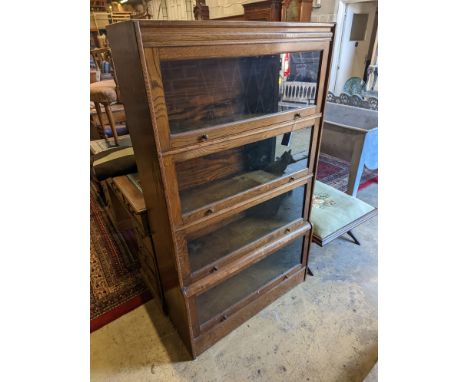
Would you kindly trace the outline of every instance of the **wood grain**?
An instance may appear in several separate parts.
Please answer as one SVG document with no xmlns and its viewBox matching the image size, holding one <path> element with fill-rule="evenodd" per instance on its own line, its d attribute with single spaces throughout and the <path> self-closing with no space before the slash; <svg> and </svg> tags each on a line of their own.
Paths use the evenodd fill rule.
<svg viewBox="0 0 468 382">
<path fill-rule="evenodd" d="M 145 279 L 151 290 L 156 291 L 160 279 L 163 305 L 192 356 L 196 356 L 286 291 L 304 280 L 312 228 L 308 216 L 320 142 L 322 117 L 334 29 L 333 24 L 220 21 L 208 22 L 171 22 L 136 20 L 109 25 L 108 32 L 129 130 L 134 149 L 145 205 L 124 180 L 118 179 L 114 186 L 124 200 L 130 200 L 126 208 L 136 217 L 147 216 L 147 235 L 140 240 Z M 318 86 L 317 105 L 286 112 L 275 110 L 278 95 L 276 82 L 267 83 L 264 109 L 260 110 L 261 116 L 241 115 L 234 121 L 228 115 L 243 103 L 248 105 L 256 101 L 254 94 L 260 89 L 251 84 L 240 92 L 237 83 L 222 89 L 216 78 L 226 72 L 225 67 L 212 76 L 215 80 L 204 90 L 196 86 L 201 78 L 190 78 L 190 60 L 250 57 L 271 54 L 271 71 L 278 71 L 276 55 L 283 52 L 307 52 L 314 50 L 322 52 Z M 247 167 L 261 155 L 274 155 L 273 137 L 310 126 L 314 128 L 310 139 L 308 167 L 258 185 L 244 184 L 231 180 L 246 171 L 255 178 L 255 171 Z M 215 244 L 219 250 L 223 244 L 223 231 L 228 236 L 230 223 L 237 235 L 219 258 L 207 252 L 192 270 L 188 243 L 217 231 L 221 233 Z M 242 293 L 233 287 L 229 300 L 217 302 L 200 296 L 215 294 L 216 288 L 242 274 L 251 274 L 257 264 L 265 264 L 265 280 Z M 276 225 L 268 221 L 266 211 L 275 211 L 280 195 L 288 195 L 303 185 L 305 189 L 302 211 Z M 296 239 L 304 239 L 295 261 L 275 269 L 269 258 Z M 213 211 L 206 215 L 202 205 L 211 200 L 204 195 L 192 203 L 198 207 L 188 212 L 183 210 L 181 201 L 197 197 L 183 193 L 206 186 L 206 190 L 219 193 L 220 199 L 208 204 Z M 258 146 L 258 156 L 248 154 L 242 146 L 265 140 L 265 144 Z M 187 82 L 176 84 L 177 77 L 166 73 L 175 68 Z M 215 113 L 216 124 L 207 126 L 207 113 Z M 256 216 L 263 216 L 267 219 L 261 227 L 252 220 Z M 175 133 L 171 129 L 178 124 L 184 128 Z M 187 91 L 187 107 L 180 102 Z M 212 104 L 218 105 L 218 109 L 210 110 Z M 233 192 L 225 191 L 229 183 Z M 246 229 L 243 241 L 241 228 Z M 263 202 L 270 208 L 260 207 Z"/>
</svg>

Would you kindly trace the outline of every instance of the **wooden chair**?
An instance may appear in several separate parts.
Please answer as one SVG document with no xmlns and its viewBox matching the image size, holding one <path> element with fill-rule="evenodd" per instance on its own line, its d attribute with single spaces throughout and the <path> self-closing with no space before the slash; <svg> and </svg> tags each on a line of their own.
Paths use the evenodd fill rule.
<svg viewBox="0 0 468 382">
<path fill-rule="evenodd" d="M 108 48 L 91 49 L 91 54 L 98 70 L 102 67 L 102 63 L 105 61 L 109 62 L 111 72 L 113 79 L 96 82 L 90 84 L 90 99 L 94 104 L 101 127 L 104 131 L 105 126 L 102 114 L 101 105 L 103 105 L 107 116 L 107 119 L 110 125 L 115 145 L 119 145 L 117 130 L 110 105 L 119 101 L 119 89 L 110 49 Z M 104 136 L 107 142 L 107 137 L 104 132 Z"/>
</svg>

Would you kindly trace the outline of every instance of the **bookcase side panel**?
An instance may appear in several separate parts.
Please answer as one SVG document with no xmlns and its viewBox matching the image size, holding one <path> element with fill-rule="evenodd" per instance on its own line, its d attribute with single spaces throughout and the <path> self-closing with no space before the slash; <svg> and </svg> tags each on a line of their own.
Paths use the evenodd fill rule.
<svg viewBox="0 0 468 382">
<path fill-rule="evenodd" d="M 133 22 L 121 22 L 108 27 L 108 34 L 121 92 L 121 100 L 125 106 L 128 127 L 132 142 L 147 211 L 148 219 L 151 231 L 151 236 L 155 246 L 156 257 L 165 299 L 170 317 L 188 348 L 192 349 L 191 332 L 186 302 L 181 290 L 175 252 L 175 244 L 169 214 L 169 208 L 166 197 L 161 166 L 158 153 L 158 138 L 148 99 L 150 99 L 145 80 L 145 69 L 139 47 L 138 23 Z"/>
</svg>

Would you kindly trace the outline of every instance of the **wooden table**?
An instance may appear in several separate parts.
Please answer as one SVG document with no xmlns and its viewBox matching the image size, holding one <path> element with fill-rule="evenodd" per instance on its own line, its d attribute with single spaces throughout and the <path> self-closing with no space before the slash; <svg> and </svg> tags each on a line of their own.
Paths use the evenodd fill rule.
<svg viewBox="0 0 468 382">
<path fill-rule="evenodd" d="M 378 169 L 378 112 L 371 110 L 327 102 L 325 110 L 324 125 L 321 148 L 321 152 L 344 160 L 350 162 L 350 170 L 347 193 L 353 196 L 357 193 L 364 167 L 373 170 Z"/>
</svg>

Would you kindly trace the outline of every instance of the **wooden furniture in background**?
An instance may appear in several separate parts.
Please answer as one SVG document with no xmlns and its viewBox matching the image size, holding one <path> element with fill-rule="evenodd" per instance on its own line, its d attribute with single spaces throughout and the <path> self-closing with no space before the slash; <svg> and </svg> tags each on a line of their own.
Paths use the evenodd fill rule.
<svg viewBox="0 0 468 382">
<path fill-rule="evenodd" d="M 131 19 L 132 12 L 99 12 L 91 11 L 90 16 L 90 31 L 93 32 L 106 29 L 108 25 L 119 22 L 129 20 Z"/>
<path fill-rule="evenodd" d="M 102 70 L 103 63 L 108 62 L 110 70 L 107 77 L 103 79 L 103 74 L 101 74 L 100 80 L 107 79 L 113 79 L 114 83 L 117 99 L 119 99 L 119 89 L 117 75 L 115 71 L 115 67 L 113 62 L 112 55 L 110 48 L 97 48 L 90 51 L 90 52 L 94 62 L 97 70 Z"/>
<path fill-rule="evenodd" d="M 347 193 L 352 196 L 356 196 L 359 186 L 362 174 L 365 167 L 371 170 L 376 170 L 378 167 L 378 113 L 377 111 L 345 105 L 327 102 L 326 111 L 324 119 L 324 127 L 321 151 L 326 154 L 342 159 L 350 163 L 350 168 Z"/>
<path fill-rule="evenodd" d="M 312 216 L 312 220 L 314 227 L 313 241 L 319 245 L 324 246 L 336 238 L 346 233 L 351 237 L 356 244 L 361 245 L 351 230 L 376 215 L 377 209 L 356 198 L 364 166 L 372 170 L 377 169 L 378 155 L 378 115 L 377 111 L 335 103 L 327 102 L 325 110 L 321 148 L 321 152 L 341 159 L 350 163 L 349 179 L 346 194 L 327 185 L 317 182 L 316 193 L 314 193 L 314 200 L 316 211 Z M 329 92 L 327 100 L 332 97 Z"/>
<path fill-rule="evenodd" d="M 305 279 L 312 233 L 309 216 L 317 164 L 334 28 L 333 24 L 238 22 L 185 22 L 133 21 L 109 25 L 108 33 L 119 80 L 143 195 L 161 290 L 170 318 L 194 358 L 284 293 Z M 302 72 L 302 80 L 316 83 L 316 97 L 309 105 L 299 102 L 285 111 L 280 109 L 284 54 L 294 57 L 295 72 Z M 318 63 L 299 58 L 321 57 Z"/>
<path fill-rule="evenodd" d="M 115 123 L 112 112 L 110 107 L 111 103 L 115 103 L 117 99 L 115 88 L 115 84 L 113 80 L 107 80 L 105 81 L 101 81 L 90 84 L 90 100 L 94 103 L 97 114 L 102 130 L 106 129 L 105 128 L 104 120 L 102 114 L 101 105 L 103 105 L 106 113 L 107 119 L 111 128 L 114 139 L 115 145 L 118 146 L 118 136 Z M 104 133 L 106 141 L 107 137 Z"/>
<path fill-rule="evenodd" d="M 311 18 L 312 10 L 312 6 L 313 0 L 282 0 L 281 20 L 284 21 L 309 22 L 310 22 Z"/>
<path fill-rule="evenodd" d="M 106 125 L 102 113 L 101 106 L 103 104 L 107 118 L 107 121 L 110 125 L 115 145 L 119 145 L 116 125 L 111 108 L 111 105 L 119 101 L 119 90 L 117 78 L 111 53 L 110 48 L 100 48 L 91 50 L 91 54 L 98 70 L 102 67 L 103 62 L 108 62 L 110 67 L 112 78 L 107 80 L 95 82 L 90 84 L 90 99 L 94 104 L 102 130 L 104 131 Z M 104 133 L 104 138 L 107 139 L 107 137 Z"/>
<path fill-rule="evenodd" d="M 193 10 L 195 20 L 208 20 L 210 19 L 209 12 L 209 8 L 206 4 L 206 0 L 196 0 L 196 3 Z"/>
<path fill-rule="evenodd" d="M 267 0 L 265 1 L 250 3 L 243 4 L 244 12 L 244 20 L 269 21 L 281 21 L 281 0 Z"/>
<path fill-rule="evenodd" d="M 312 0 L 267 0 L 243 4 L 244 14 L 215 18 L 211 20 L 225 20 L 229 21 L 238 20 L 261 21 L 277 21 L 300 22 L 310 22 L 312 11 Z M 194 8 L 194 12 L 195 20 L 210 20 L 209 8 L 206 4 L 206 0 L 196 0 L 196 4 Z"/>
<path fill-rule="evenodd" d="M 90 0 L 90 10 L 96 12 L 105 12 L 107 9 L 107 0 Z"/>
<path fill-rule="evenodd" d="M 160 304 L 165 302 L 160 282 L 158 266 L 156 258 L 154 254 L 154 247 L 151 238 L 146 209 L 142 191 L 138 183 L 137 173 L 124 176 L 110 178 L 103 182 L 106 206 L 107 212 L 114 226 L 126 244 L 128 249 L 133 256 L 139 259 L 141 267 L 141 273 L 146 284 L 154 296 L 159 297 L 155 299 Z M 166 313 L 167 307 L 162 304 L 162 308 Z"/>
<path fill-rule="evenodd" d="M 101 139 L 105 140 L 108 135 L 112 134 L 112 130 L 108 131 L 110 129 L 105 127 L 110 125 L 109 119 L 106 114 L 101 112 L 101 117 L 102 123 L 99 119 L 97 111 L 95 107 L 91 107 L 90 112 L 91 134 L 90 139 L 93 140 Z M 116 130 L 119 137 L 119 144 L 121 144 L 122 139 L 123 135 L 128 134 L 128 131 L 126 127 L 126 119 L 125 112 L 124 108 L 122 104 L 112 104 L 110 107 Z M 109 142 L 107 142 L 105 147 L 109 148 Z"/>
</svg>

